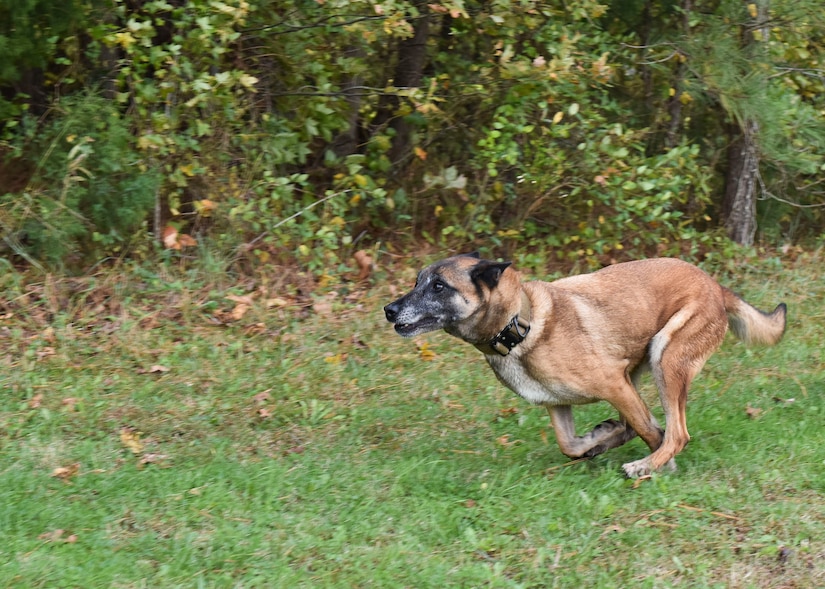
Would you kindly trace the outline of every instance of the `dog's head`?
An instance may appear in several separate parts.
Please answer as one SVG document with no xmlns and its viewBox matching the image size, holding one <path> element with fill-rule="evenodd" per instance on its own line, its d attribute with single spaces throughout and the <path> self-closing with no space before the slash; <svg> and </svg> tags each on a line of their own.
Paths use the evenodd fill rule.
<svg viewBox="0 0 825 589">
<path fill-rule="evenodd" d="M 420 272 L 413 290 L 384 308 L 387 320 L 394 324 L 396 332 L 405 337 L 410 337 L 440 329 L 470 342 L 483 341 L 497 333 L 512 317 L 511 308 L 520 306 L 518 273 L 509 268 L 510 262 L 503 263 L 480 259 L 478 253 L 455 256 L 435 263 Z"/>
</svg>

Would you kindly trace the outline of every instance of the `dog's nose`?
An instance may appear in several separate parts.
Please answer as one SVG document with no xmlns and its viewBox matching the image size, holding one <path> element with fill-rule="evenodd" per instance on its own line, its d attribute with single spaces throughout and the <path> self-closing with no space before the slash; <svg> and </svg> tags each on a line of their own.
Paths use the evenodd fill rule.
<svg viewBox="0 0 825 589">
<path fill-rule="evenodd" d="M 398 314 L 398 310 L 396 302 L 394 302 L 384 307 L 385 316 L 390 323 L 394 322 Z"/>
</svg>

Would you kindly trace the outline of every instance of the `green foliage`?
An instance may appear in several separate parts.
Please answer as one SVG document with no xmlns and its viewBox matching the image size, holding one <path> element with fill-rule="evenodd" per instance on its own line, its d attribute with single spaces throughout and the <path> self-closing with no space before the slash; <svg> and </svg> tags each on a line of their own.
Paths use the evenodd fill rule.
<svg viewBox="0 0 825 589">
<path fill-rule="evenodd" d="M 44 178 L 73 185 L 66 205 L 77 213 L 61 225 L 58 241 L 96 241 L 89 255 L 113 254 L 148 206 L 145 195 L 154 192 L 150 230 L 157 239 L 168 226 L 260 262 L 296 262 L 318 274 L 343 268 L 354 248 L 386 241 L 424 238 L 437 245 L 491 244 L 504 250 L 553 243 L 562 259 L 604 263 L 615 257 L 691 252 L 716 238 L 701 233 L 716 223 L 724 190 L 732 123 L 746 119 L 758 121 L 763 234 L 816 235 L 822 232 L 821 195 L 816 183 L 825 150 L 821 77 L 823 46 L 817 35 L 821 14 L 789 0 L 772 2 L 768 44 L 748 5 L 728 0 L 701 11 L 671 2 L 618 2 L 607 5 L 590 0 L 538 2 L 277 2 L 270 0 L 103 2 L 78 0 L 61 14 L 49 0 L 30 0 L 6 9 L 13 25 L 0 30 L 0 55 L 5 57 L 0 83 L 8 105 L 3 152 L 19 158 L 40 195 Z M 104 114 L 113 133 L 105 132 L 126 160 L 120 170 L 94 169 L 100 191 L 83 197 L 85 172 L 66 168 L 48 151 L 72 104 L 55 94 L 54 107 L 39 119 L 23 113 L 29 99 L 13 95 L 16 78 L 32 79 L 45 70 L 48 75 L 40 91 L 111 99 Z M 32 193 L 13 186 L 4 202 L 19 204 L 12 218 L 32 221 L 8 236 L 17 251 L 36 259 L 59 260 L 63 254 L 45 243 L 46 228 L 60 212 L 32 205 Z M 66 128 L 65 134 L 79 137 L 74 157 L 100 153 L 100 143 L 83 140 L 90 132 Z M 39 32 L 23 45 L 13 43 L 24 22 Z M 124 192 L 119 183 L 135 169 L 147 175 Z M 102 198 L 103 175 L 111 175 L 113 196 Z"/>
<path fill-rule="evenodd" d="M 134 148 L 129 128 L 115 107 L 108 102 L 92 96 L 61 101 L 59 111 L 31 142 L 20 148 L 22 152 L 39 158 L 28 187 L 22 194 L 7 194 L 0 197 L 0 212 L 6 243 L 19 253 L 56 265 L 88 263 L 106 252 L 115 252 L 142 227 L 152 207 L 159 182 L 159 176 L 146 165 Z"/>
</svg>

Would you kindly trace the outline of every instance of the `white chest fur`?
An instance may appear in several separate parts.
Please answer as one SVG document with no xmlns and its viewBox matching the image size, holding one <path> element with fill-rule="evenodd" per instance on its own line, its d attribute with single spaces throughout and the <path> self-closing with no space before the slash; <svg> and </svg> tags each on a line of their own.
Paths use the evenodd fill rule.
<svg viewBox="0 0 825 589">
<path fill-rule="evenodd" d="M 563 383 L 552 379 L 544 379 L 540 381 L 530 374 L 514 353 L 505 356 L 493 355 L 484 355 L 500 381 L 520 396 L 532 404 L 552 406 L 557 405 L 584 404 L 595 400 Z"/>
</svg>

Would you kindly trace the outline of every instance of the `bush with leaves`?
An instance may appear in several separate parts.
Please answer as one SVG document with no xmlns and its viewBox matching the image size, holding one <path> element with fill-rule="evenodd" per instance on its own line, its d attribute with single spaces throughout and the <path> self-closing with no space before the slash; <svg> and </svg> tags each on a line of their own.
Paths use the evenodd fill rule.
<svg viewBox="0 0 825 589">
<path fill-rule="evenodd" d="M 128 123 L 110 102 L 92 95 L 61 100 L 49 124 L 39 130 L 37 136 L 21 148 L 24 162 L 29 157 L 34 170 L 26 190 L 19 194 L 6 194 L 0 197 L 0 215 L 6 246 L 16 253 L 34 260 L 41 260 L 56 266 L 80 266 L 115 252 L 138 232 L 145 234 L 145 222 L 150 215 L 160 178 L 135 148 Z"/>
</svg>

